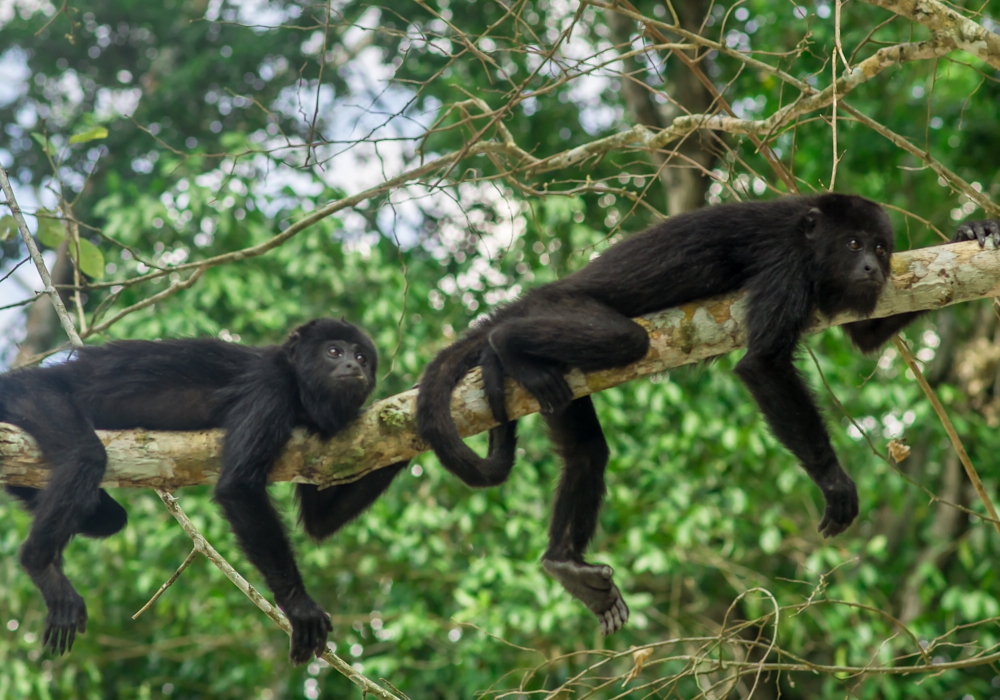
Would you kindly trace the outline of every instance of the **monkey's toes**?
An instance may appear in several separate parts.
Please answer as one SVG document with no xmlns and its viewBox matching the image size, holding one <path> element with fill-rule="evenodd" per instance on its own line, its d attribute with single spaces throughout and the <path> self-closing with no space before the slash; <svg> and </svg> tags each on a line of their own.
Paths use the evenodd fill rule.
<svg viewBox="0 0 1000 700">
<path fill-rule="evenodd" d="M 613 580 L 613 569 L 606 565 L 592 565 L 584 562 L 543 559 L 543 568 L 551 575 L 574 597 L 582 602 L 598 617 L 602 634 L 607 635 L 619 630 L 629 618 L 629 611 L 619 590 Z"/>
<path fill-rule="evenodd" d="M 86 624 L 87 618 L 86 607 L 81 597 L 79 600 L 66 600 L 58 602 L 51 606 L 46 619 L 46 626 L 43 635 L 42 644 L 53 654 L 60 655 L 71 651 L 77 632 L 83 634 L 86 630 Z"/>
<path fill-rule="evenodd" d="M 629 618 L 629 609 L 620 594 L 610 609 L 599 615 L 601 631 L 602 635 L 607 636 L 621 629 Z"/>
</svg>

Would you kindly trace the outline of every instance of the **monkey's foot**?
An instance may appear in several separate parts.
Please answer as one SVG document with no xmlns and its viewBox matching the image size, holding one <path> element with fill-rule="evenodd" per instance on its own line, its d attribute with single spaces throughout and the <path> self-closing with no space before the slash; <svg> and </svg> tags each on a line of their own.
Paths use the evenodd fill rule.
<svg viewBox="0 0 1000 700">
<path fill-rule="evenodd" d="M 859 502 L 856 487 L 852 479 L 842 470 L 838 469 L 838 473 L 827 483 L 820 484 L 826 503 L 824 516 L 818 527 L 818 531 L 826 538 L 837 535 L 846 530 L 852 523 L 859 513 Z"/>
<path fill-rule="evenodd" d="M 278 605 L 288 618 L 292 628 L 289 658 L 292 663 L 297 665 L 308 662 L 314 655 L 318 657 L 325 651 L 328 635 L 332 629 L 329 615 L 307 595 L 303 593 L 289 601 Z"/>
<path fill-rule="evenodd" d="M 567 382 L 560 368 L 550 365 L 533 365 L 518 370 L 514 378 L 539 402 L 542 413 L 551 414 L 567 406 L 573 399 L 573 393 Z"/>
<path fill-rule="evenodd" d="M 43 595 L 48 611 L 42 642 L 53 654 L 59 655 L 71 651 L 77 632 L 83 634 L 86 630 L 87 614 L 85 602 L 68 581 L 60 572 L 54 573 L 54 567 L 49 567 L 45 574 L 34 578 Z M 44 580 L 44 585 L 39 583 L 39 579 Z"/>
<path fill-rule="evenodd" d="M 593 565 L 577 561 L 543 559 L 542 564 L 545 570 L 558 581 L 573 596 L 585 604 L 599 618 L 602 635 L 609 635 L 620 629 L 629 618 L 629 610 L 613 580 L 613 569 L 606 565 Z"/>
</svg>

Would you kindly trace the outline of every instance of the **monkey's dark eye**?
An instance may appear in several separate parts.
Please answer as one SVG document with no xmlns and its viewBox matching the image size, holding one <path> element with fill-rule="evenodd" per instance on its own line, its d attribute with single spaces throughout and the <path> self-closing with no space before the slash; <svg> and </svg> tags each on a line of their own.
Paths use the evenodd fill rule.
<svg viewBox="0 0 1000 700">
<path fill-rule="evenodd" d="M 863 249 L 862 243 L 856 238 L 851 238 L 848 242 L 847 246 L 849 250 L 853 252 L 857 252 Z"/>
<path fill-rule="evenodd" d="M 327 348 L 327 352 L 330 357 L 337 358 L 342 357 L 343 353 L 342 349 L 336 346 L 331 346 Z"/>
<path fill-rule="evenodd" d="M 876 255 L 880 257 L 885 257 L 887 253 L 886 248 L 881 245 L 876 245 L 875 250 Z"/>
<path fill-rule="evenodd" d="M 358 364 L 363 366 L 366 365 L 367 361 L 366 357 L 362 354 L 358 352 L 355 356 L 355 358 Z"/>
</svg>

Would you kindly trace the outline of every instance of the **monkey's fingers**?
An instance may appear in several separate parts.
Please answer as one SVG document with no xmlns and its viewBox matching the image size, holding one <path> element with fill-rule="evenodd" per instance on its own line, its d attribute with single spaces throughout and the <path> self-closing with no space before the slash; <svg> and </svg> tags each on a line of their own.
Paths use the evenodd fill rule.
<svg viewBox="0 0 1000 700">
<path fill-rule="evenodd" d="M 991 235 L 994 243 L 994 247 L 1000 249 L 1000 223 L 996 220 L 988 220 L 984 222 L 984 227 L 987 229 L 988 235 Z"/>
<path fill-rule="evenodd" d="M 956 232 L 955 240 L 976 240 L 979 244 L 983 249 L 987 240 L 992 240 L 995 248 L 1000 248 L 1000 222 L 993 220 L 982 220 L 978 221 L 966 222 L 959 227 Z"/>
<path fill-rule="evenodd" d="M 308 642 L 309 635 L 303 624 L 299 623 L 297 624 L 293 623 L 291 640 L 289 654 L 289 659 L 292 664 L 299 665 L 307 662 L 313 657 L 313 648 Z"/>
<path fill-rule="evenodd" d="M 296 665 L 308 662 L 313 656 L 320 656 L 325 649 L 328 635 L 333 628 L 328 614 L 313 601 L 308 598 L 294 606 L 289 606 L 285 611 L 292 626 L 292 631 L 289 655 L 290 661 Z"/>
<path fill-rule="evenodd" d="M 856 502 L 844 501 L 835 505 L 828 504 L 824 517 L 818 526 L 818 530 L 825 539 L 837 535 L 848 529 L 858 515 L 858 507 Z"/>
<path fill-rule="evenodd" d="M 859 502 L 855 484 L 846 473 L 842 472 L 835 477 L 833 485 L 824 488 L 823 492 L 826 502 L 824 516 L 818 527 L 818 531 L 826 538 L 839 534 L 847 529 L 858 515 L 859 511 Z"/>
<path fill-rule="evenodd" d="M 324 613 L 325 618 L 317 636 L 315 646 L 313 650 L 314 654 L 317 658 L 321 657 L 327 647 L 327 640 L 328 636 L 332 631 L 332 625 L 329 614 Z"/>
</svg>

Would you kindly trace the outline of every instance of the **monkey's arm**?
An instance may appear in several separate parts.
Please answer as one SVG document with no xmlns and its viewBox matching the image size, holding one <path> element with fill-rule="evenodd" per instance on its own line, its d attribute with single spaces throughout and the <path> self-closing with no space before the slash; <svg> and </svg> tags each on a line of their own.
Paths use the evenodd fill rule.
<svg viewBox="0 0 1000 700">
<path fill-rule="evenodd" d="M 825 538 L 843 532 L 854 521 L 859 509 L 857 492 L 853 481 L 841 467 L 832 446 L 822 418 L 808 389 L 793 364 L 794 348 L 811 312 L 812 305 L 806 291 L 786 281 L 808 278 L 792 274 L 784 275 L 761 275 L 762 286 L 756 289 L 751 285 L 750 303 L 747 314 L 748 351 L 736 366 L 736 373 L 752 393 L 775 436 L 797 457 L 808 474 L 821 490 L 826 502 L 825 514 L 818 528 Z"/>
<path fill-rule="evenodd" d="M 282 523 L 266 491 L 268 472 L 291 434 L 295 421 L 295 397 L 279 378 L 254 376 L 246 380 L 248 385 L 229 410 L 225 426 L 226 434 L 223 450 L 223 467 L 214 497 L 221 506 L 241 547 L 250 561 L 262 574 L 278 605 L 288 617 L 292 627 L 290 658 L 293 663 L 303 663 L 313 655 L 322 653 L 331 627 L 328 616 L 307 593 Z"/>
<path fill-rule="evenodd" d="M 842 328 L 854 344 L 864 353 L 868 353 L 878 349 L 883 345 L 896 333 L 903 329 L 925 312 L 919 311 L 917 312 L 908 312 L 884 318 L 871 319 L 844 324 Z"/>
<path fill-rule="evenodd" d="M 871 319 L 849 323 L 842 326 L 850 339 L 862 352 L 867 353 L 876 350 L 886 343 L 892 336 L 914 321 L 925 312 L 918 311 L 904 313 L 883 318 Z M 957 230 L 950 243 L 974 240 L 978 241 L 980 247 L 985 248 L 986 240 L 992 240 L 995 248 L 1000 248 L 1000 220 L 983 220 L 964 223 Z"/>
<path fill-rule="evenodd" d="M 790 358 L 769 357 L 748 352 L 736 367 L 736 373 L 751 391 L 774 434 L 800 461 L 804 469 L 821 490 L 826 502 L 825 514 L 817 529 L 826 537 L 841 533 L 852 523 L 859 511 L 858 497 L 854 482 L 840 466 L 819 412 L 807 387 L 799 375 Z"/>
<path fill-rule="evenodd" d="M 322 490 L 311 484 L 297 484 L 296 495 L 299 504 L 300 520 L 306 533 L 318 541 L 331 535 L 363 512 L 374 503 L 389 486 L 398 473 L 409 464 L 406 460 L 375 471 L 347 484 L 337 484 Z"/>
</svg>

